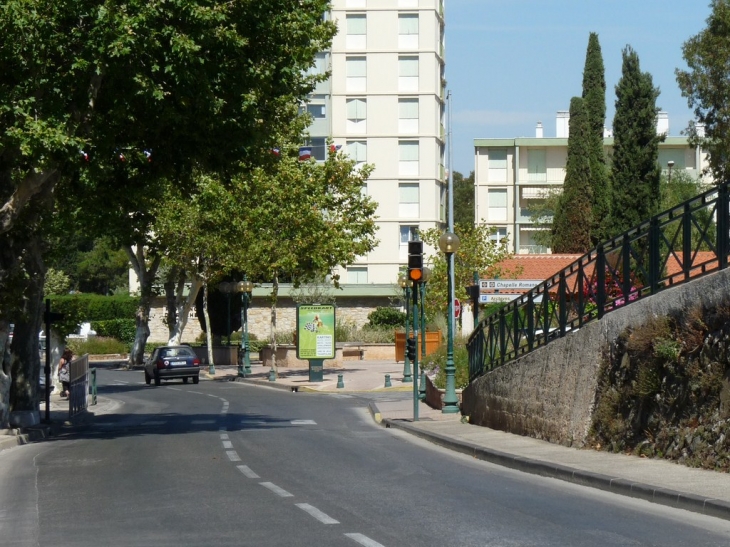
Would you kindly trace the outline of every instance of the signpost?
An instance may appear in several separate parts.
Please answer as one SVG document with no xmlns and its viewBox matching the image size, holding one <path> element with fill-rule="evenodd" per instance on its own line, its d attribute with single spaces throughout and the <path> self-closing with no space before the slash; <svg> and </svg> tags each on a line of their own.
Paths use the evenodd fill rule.
<svg viewBox="0 0 730 547">
<path fill-rule="evenodd" d="M 480 290 L 502 290 L 506 289 L 521 290 L 530 290 L 544 281 L 545 280 L 532 280 L 488 279 L 483 279 L 479 281 Z"/>
<path fill-rule="evenodd" d="M 309 361 L 309 382 L 323 382 L 323 364 L 325 359 L 335 359 L 335 307 L 331 305 L 297 305 L 297 358 Z"/>
<path fill-rule="evenodd" d="M 480 294 L 479 299 L 479 304 L 494 303 L 507 303 L 519 297 L 525 293 L 502 293 L 498 294 Z M 533 302 L 538 303 L 542 301 L 542 295 L 537 295 L 533 300 Z"/>
</svg>

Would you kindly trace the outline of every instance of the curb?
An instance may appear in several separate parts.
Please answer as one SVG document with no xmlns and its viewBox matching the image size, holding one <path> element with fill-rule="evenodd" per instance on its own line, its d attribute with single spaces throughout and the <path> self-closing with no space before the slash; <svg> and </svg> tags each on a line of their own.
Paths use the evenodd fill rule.
<svg viewBox="0 0 730 547">
<path fill-rule="evenodd" d="M 471 456 L 477 459 L 523 472 L 573 483 L 647 501 L 658 504 L 690 511 L 730 521 L 730 502 L 662 488 L 643 483 L 629 481 L 622 478 L 576 469 L 567 466 L 521 457 L 457 440 L 440 434 L 424 431 L 403 420 L 383 419 L 375 403 L 370 403 L 369 407 L 374 420 L 387 428 L 396 428 L 450 450 Z"/>
</svg>

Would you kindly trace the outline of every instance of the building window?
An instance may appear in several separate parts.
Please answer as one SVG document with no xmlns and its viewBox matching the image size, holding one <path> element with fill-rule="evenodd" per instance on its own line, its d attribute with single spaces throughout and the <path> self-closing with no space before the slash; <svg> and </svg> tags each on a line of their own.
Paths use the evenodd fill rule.
<svg viewBox="0 0 730 547">
<path fill-rule="evenodd" d="M 546 151 L 543 149 L 530 149 L 528 152 L 528 181 L 533 182 L 545 182 L 547 179 L 546 164 Z"/>
<path fill-rule="evenodd" d="M 507 227 L 496 227 L 494 233 L 490 234 L 489 239 L 498 245 L 502 244 L 503 240 L 507 237 Z"/>
<path fill-rule="evenodd" d="M 366 119 L 367 115 L 367 104 L 366 99 L 360 98 L 356 98 L 354 99 L 348 99 L 346 102 L 347 117 L 346 128 L 347 133 L 356 134 L 364 134 L 367 130 L 367 123 Z"/>
<path fill-rule="evenodd" d="M 399 56 L 399 76 L 398 87 L 399 91 L 412 92 L 417 92 L 419 83 L 419 60 L 418 56 Z"/>
<path fill-rule="evenodd" d="M 412 225 L 401 225 L 400 230 L 399 260 L 407 260 L 408 254 L 408 242 L 413 241 L 418 239 L 418 226 Z"/>
<path fill-rule="evenodd" d="M 311 157 L 318 161 L 324 161 L 326 158 L 326 139 L 323 137 L 311 137 L 306 141 L 306 146 L 311 147 Z"/>
<path fill-rule="evenodd" d="M 507 149 L 488 149 L 488 181 L 493 182 L 507 182 Z"/>
<path fill-rule="evenodd" d="M 325 104 L 315 104 L 309 103 L 306 107 L 307 112 L 315 119 L 321 119 L 326 117 L 326 108 Z"/>
<path fill-rule="evenodd" d="M 359 57 L 348 56 L 346 59 L 346 90 L 349 92 L 365 92 L 366 90 L 367 68 L 365 56 Z"/>
<path fill-rule="evenodd" d="M 400 49 L 417 49 L 419 45 L 418 35 L 419 33 L 419 21 L 418 14 L 399 14 L 399 30 L 398 45 Z"/>
<path fill-rule="evenodd" d="M 326 73 L 328 69 L 328 63 L 327 54 L 322 52 L 315 54 L 314 65 L 308 69 L 307 73 L 310 75 L 321 75 Z"/>
<path fill-rule="evenodd" d="M 419 195 L 419 183 L 399 183 L 399 218 L 419 218 L 420 216 L 419 206 L 420 202 Z"/>
<path fill-rule="evenodd" d="M 419 102 L 417 98 L 408 98 L 404 99 L 399 99 L 399 133 L 404 133 L 417 134 L 419 129 Z"/>
<path fill-rule="evenodd" d="M 351 14 L 346 16 L 346 49 L 366 49 L 366 14 Z"/>
<path fill-rule="evenodd" d="M 678 169 L 685 169 L 686 167 L 685 154 L 683 149 L 669 149 L 665 148 L 658 151 L 658 164 L 662 170 L 667 171 L 668 169 L 668 161 L 674 161 L 672 168 L 676 173 Z"/>
<path fill-rule="evenodd" d="M 487 221 L 489 224 L 500 221 L 507 221 L 507 189 L 488 189 L 488 216 Z"/>
<path fill-rule="evenodd" d="M 368 284 L 368 271 L 367 267 L 347 267 L 347 284 Z"/>
<path fill-rule="evenodd" d="M 399 141 L 399 175 L 404 176 L 418 176 L 419 172 L 419 141 Z"/>
<path fill-rule="evenodd" d="M 362 141 L 348 141 L 346 145 L 347 147 L 347 153 L 350 158 L 356 162 L 356 168 L 360 168 L 367 160 L 367 146 L 366 142 Z"/>
</svg>

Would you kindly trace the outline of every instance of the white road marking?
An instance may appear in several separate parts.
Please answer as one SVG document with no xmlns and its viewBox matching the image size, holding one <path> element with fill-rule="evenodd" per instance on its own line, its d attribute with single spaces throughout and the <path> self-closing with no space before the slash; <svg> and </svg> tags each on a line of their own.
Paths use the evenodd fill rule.
<svg viewBox="0 0 730 547">
<path fill-rule="evenodd" d="M 236 467 L 248 478 L 255 479 L 261 478 L 255 473 L 248 466 L 244 465 L 240 465 Z"/>
<path fill-rule="evenodd" d="M 346 533 L 345 536 L 366 547 L 384 547 L 383 545 L 373 540 L 362 534 L 356 533 Z"/>
<path fill-rule="evenodd" d="M 317 425 L 315 421 L 313 420 L 292 420 L 290 425 Z"/>
<path fill-rule="evenodd" d="M 221 411 L 221 414 L 227 414 L 228 412 L 228 407 L 224 407 Z"/>
<path fill-rule="evenodd" d="M 219 427 L 219 432 L 223 432 L 227 431 L 226 427 Z"/>
<path fill-rule="evenodd" d="M 281 497 L 293 497 L 292 494 L 270 482 L 263 482 L 258 484 L 260 484 L 273 492 Z"/>
<path fill-rule="evenodd" d="M 220 435 L 220 439 L 223 440 L 227 440 L 229 439 L 229 435 L 227 433 L 223 433 Z"/>
<path fill-rule="evenodd" d="M 211 394 L 207 394 L 209 397 L 218 398 L 218 396 Z"/>
<path fill-rule="evenodd" d="M 180 388 L 169 387 L 167 388 L 171 390 L 182 391 Z"/>
<path fill-rule="evenodd" d="M 324 524 L 339 524 L 339 521 L 338 521 L 324 513 L 315 507 L 309 504 L 305 503 L 300 503 L 295 505 L 306 512 L 316 519 Z"/>
<path fill-rule="evenodd" d="M 204 395 L 204 393 L 195 391 L 190 390 L 192 391 L 188 391 L 188 393 L 190 393 Z"/>
<path fill-rule="evenodd" d="M 227 451 L 225 451 L 230 461 L 236 462 L 241 460 L 236 451 L 231 450 Z"/>
<path fill-rule="evenodd" d="M 148 421 L 140 423 L 143 426 L 151 426 L 164 425 L 168 422 L 164 421 Z"/>
<path fill-rule="evenodd" d="M 223 442 L 222 440 L 223 448 L 225 449 L 229 449 L 233 448 L 232 442 L 228 440 L 224 440 Z"/>
<path fill-rule="evenodd" d="M 214 424 L 215 422 L 215 420 L 192 420 L 191 423 L 193 425 L 197 425 Z"/>
</svg>

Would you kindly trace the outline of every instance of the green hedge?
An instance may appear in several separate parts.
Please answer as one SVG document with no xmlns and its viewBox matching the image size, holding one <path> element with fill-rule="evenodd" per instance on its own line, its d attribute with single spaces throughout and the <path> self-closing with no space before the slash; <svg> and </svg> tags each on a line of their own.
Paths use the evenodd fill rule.
<svg viewBox="0 0 730 547">
<path fill-rule="evenodd" d="M 135 319 L 111 319 L 102 321 L 91 321 L 91 327 L 98 336 L 111 337 L 124 342 L 130 343 L 134 342 L 136 331 L 136 326 Z"/>
<path fill-rule="evenodd" d="M 54 329 L 63 336 L 76 332 L 82 322 L 106 321 L 120 319 L 134 320 L 140 299 L 126 295 L 107 296 L 91 294 L 79 294 L 75 295 L 62 295 L 50 297 L 52 311 L 65 314 L 64 320 L 54 324 Z"/>
</svg>

